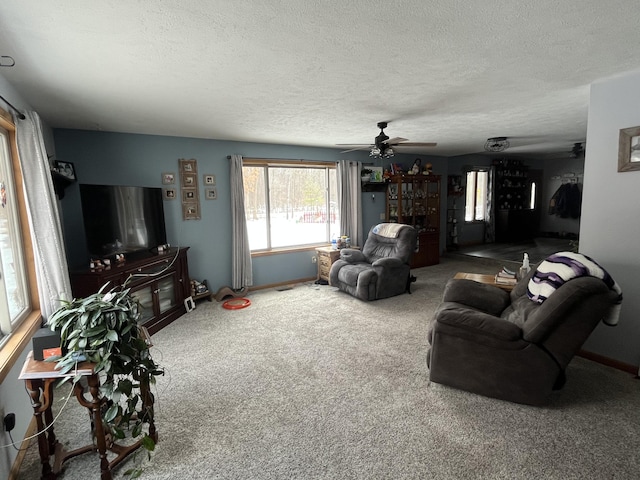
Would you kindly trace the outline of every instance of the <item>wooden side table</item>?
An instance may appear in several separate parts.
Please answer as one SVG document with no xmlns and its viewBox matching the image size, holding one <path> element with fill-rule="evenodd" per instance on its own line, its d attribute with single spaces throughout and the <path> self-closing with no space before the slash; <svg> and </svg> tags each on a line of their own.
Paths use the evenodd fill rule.
<svg viewBox="0 0 640 480">
<path fill-rule="evenodd" d="M 55 480 L 61 471 L 63 463 L 70 458 L 89 452 L 99 452 L 101 480 L 112 480 L 112 470 L 130 454 L 143 445 L 141 439 L 129 446 L 117 445 L 104 430 L 101 418 L 101 408 L 105 399 L 99 394 L 100 382 L 99 375 L 93 372 L 93 364 L 86 362 L 79 364 L 78 369 L 65 375 L 55 369 L 55 362 L 37 361 L 33 359 L 33 352 L 29 352 L 19 378 L 25 381 L 26 388 L 31 398 L 36 422 L 39 454 L 42 467 L 41 480 Z M 87 377 L 91 399 L 86 399 L 83 387 L 79 382 L 74 385 L 73 392 L 78 402 L 89 410 L 92 420 L 91 425 L 94 431 L 95 443 L 67 452 L 56 438 L 54 431 L 52 407 L 55 381 L 76 374 Z M 153 398 L 148 389 L 143 390 L 141 385 L 141 396 L 146 404 L 153 403 Z M 149 434 L 157 443 L 157 432 L 152 418 L 149 427 Z M 110 462 L 107 457 L 107 451 L 115 453 L 116 457 Z M 54 455 L 54 463 L 52 468 L 49 459 L 50 455 Z"/>
<path fill-rule="evenodd" d="M 329 281 L 329 275 L 331 266 L 334 262 L 340 258 L 340 250 L 334 249 L 330 246 L 325 247 L 318 247 L 315 249 L 317 253 L 317 267 L 318 271 L 317 276 L 317 281 L 323 280 L 327 282 Z"/>
<path fill-rule="evenodd" d="M 325 247 L 318 247 L 315 249 L 317 253 L 317 266 L 318 268 L 317 281 L 323 280 L 329 283 L 329 276 L 331 267 L 334 262 L 340 258 L 340 249 L 333 249 L 330 245 Z M 357 246 L 351 246 L 352 249 L 361 249 Z"/>
<path fill-rule="evenodd" d="M 492 285 L 502 289 L 509 292 L 516 286 L 512 284 L 507 284 L 497 283 L 495 280 L 495 275 L 487 274 L 480 274 L 461 272 L 457 272 L 453 278 L 456 279 L 466 279 L 475 281 L 481 283 Z"/>
</svg>

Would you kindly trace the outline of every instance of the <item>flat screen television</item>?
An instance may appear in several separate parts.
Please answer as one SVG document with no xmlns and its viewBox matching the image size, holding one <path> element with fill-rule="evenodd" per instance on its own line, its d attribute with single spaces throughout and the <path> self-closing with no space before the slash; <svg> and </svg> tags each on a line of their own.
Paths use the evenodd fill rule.
<svg viewBox="0 0 640 480">
<path fill-rule="evenodd" d="M 162 189 L 154 187 L 124 186 L 80 184 L 81 201 L 87 246 L 91 256 L 101 258 L 123 253 L 125 254 L 150 252 L 153 248 L 167 243 L 162 194 Z"/>
</svg>

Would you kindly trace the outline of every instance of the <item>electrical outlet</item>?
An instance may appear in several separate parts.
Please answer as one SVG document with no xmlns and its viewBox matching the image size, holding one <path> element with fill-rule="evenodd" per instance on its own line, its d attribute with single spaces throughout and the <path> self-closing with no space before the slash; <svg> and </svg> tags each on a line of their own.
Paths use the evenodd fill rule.
<svg viewBox="0 0 640 480">
<path fill-rule="evenodd" d="M 380 220 L 385 220 L 385 213 L 380 213 Z"/>
</svg>

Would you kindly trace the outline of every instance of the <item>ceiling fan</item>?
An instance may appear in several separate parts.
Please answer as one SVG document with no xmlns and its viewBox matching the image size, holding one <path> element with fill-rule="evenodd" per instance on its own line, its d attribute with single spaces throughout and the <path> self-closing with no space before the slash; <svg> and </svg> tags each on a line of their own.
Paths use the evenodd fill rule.
<svg viewBox="0 0 640 480">
<path fill-rule="evenodd" d="M 571 151 L 570 156 L 571 158 L 575 158 L 584 157 L 585 153 L 585 149 L 582 143 L 574 143 L 574 145 Z"/>
<path fill-rule="evenodd" d="M 351 146 L 355 147 L 343 151 L 340 153 L 345 153 L 358 150 L 365 150 L 370 149 L 370 156 L 375 157 L 389 158 L 395 154 L 394 149 L 398 147 L 433 147 L 437 145 L 437 143 L 431 142 L 427 143 L 409 142 L 407 138 L 398 137 L 390 138 L 384 133 L 384 129 L 388 126 L 388 122 L 380 122 L 376 125 L 380 130 L 380 134 L 374 138 L 374 144 L 336 144 L 339 146 Z"/>
</svg>

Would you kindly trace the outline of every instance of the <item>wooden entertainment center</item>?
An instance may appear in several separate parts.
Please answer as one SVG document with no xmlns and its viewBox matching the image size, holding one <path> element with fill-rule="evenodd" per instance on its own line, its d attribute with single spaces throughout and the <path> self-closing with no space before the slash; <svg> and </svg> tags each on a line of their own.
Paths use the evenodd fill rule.
<svg viewBox="0 0 640 480">
<path fill-rule="evenodd" d="M 71 272 L 70 276 L 73 295 L 77 298 L 85 297 L 96 292 L 109 281 L 108 289 L 125 285 L 131 288 L 132 295 L 138 299 L 141 309 L 140 323 L 152 334 L 164 327 L 185 313 L 184 299 L 190 296 L 190 279 L 188 270 L 187 253 L 188 247 L 172 248 L 161 254 L 150 254 L 142 258 L 126 259 L 124 263 L 98 269 L 88 269 Z"/>
</svg>

